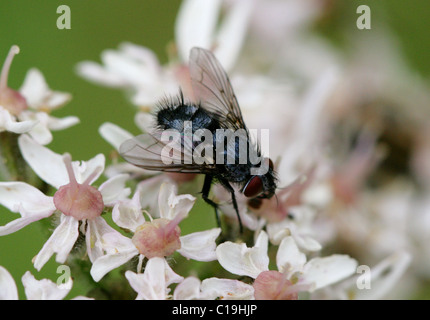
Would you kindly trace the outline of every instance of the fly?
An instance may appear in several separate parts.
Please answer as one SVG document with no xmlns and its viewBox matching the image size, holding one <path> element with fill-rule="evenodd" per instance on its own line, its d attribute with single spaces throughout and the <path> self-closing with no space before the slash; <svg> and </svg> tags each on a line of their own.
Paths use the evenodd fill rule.
<svg viewBox="0 0 430 320">
<path fill-rule="evenodd" d="M 220 226 L 218 211 L 219 205 L 209 198 L 210 189 L 213 183 L 220 183 L 231 195 L 232 203 L 238 219 L 241 233 L 243 229 L 233 186 L 237 186 L 244 195 L 255 203 L 259 203 L 263 199 L 271 198 L 275 193 L 277 181 L 272 162 L 269 158 L 262 158 L 259 144 L 251 140 L 249 131 L 244 122 L 238 102 L 228 76 L 221 65 L 211 51 L 196 47 L 191 50 L 189 64 L 191 83 L 195 98 L 193 102 L 186 101 L 181 92 L 177 98 L 162 101 L 155 115 L 156 125 L 153 132 L 145 133 L 124 142 L 120 147 L 119 152 L 125 160 L 134 165 L 149 170 L 168 172 L 193 173 L 206 174 L 201 192 L 203 200 L 214 208 L 218 225 Z M 241 147 L 245 147 L 249 152 L 243 153 Z M 171 133 L 167 140 L 165 132 Z"/>
</svg>

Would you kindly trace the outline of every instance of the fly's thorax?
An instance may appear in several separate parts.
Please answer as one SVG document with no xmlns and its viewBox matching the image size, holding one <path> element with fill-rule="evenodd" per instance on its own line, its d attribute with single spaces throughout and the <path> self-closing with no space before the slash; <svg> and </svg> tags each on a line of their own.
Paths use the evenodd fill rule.
<svg viewBox="0 0 430 320">
<path fill-rule="evenodd" d="M 184 132 L 187 122 L 191 123 L 191 128 L 193 133 L 200 129 L 206 129 L 212 131 L 219 127 L 219 123 L 214 119 L 212 115 L 197 105 L 190 103 L 186 103 L 178 99 L 177 102 L 164 105 L 156 112 L 156 121 L 159 128 L 165 130 L 170 129 L 174 129 L 180 132 Z"/>
</svg>

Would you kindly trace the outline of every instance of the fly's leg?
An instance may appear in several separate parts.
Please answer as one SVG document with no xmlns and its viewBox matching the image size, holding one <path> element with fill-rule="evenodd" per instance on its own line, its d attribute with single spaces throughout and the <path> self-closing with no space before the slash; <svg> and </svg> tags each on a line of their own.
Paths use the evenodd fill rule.
<svg viewBox="0 0 430 320">
<path fill-rule="evenodd" d="M 218 204 L 208 198 L 210 190 L 212 183 L 213 177 L 209 175 L 206 175 L 205 178 L 203 186 L 202 191 L 201 190 L 203 200 L 214 208 L 215 212 L 216 219 L 218 227 L 221 228 L 221 224 L 218 211 Z"/>
<path fill-rule="evenodd" d="M 242 235 L 243 231 L 243 227 L 240 215 L 239 216 L 239 211 L 235 195 L 235 192 L 233 188 L 227 180 L 222 179 L 221 181 L 220 179 L 221 184 L 230 192 L 234 209 L 235 209 L 239 224 L 240 232 Z"/>
</svg>

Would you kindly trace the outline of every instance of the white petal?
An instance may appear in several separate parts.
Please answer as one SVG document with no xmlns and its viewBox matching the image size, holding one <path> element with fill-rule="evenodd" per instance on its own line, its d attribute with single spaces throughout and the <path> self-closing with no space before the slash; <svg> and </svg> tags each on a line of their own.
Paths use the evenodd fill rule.
<svg viewBox="0 0 430 320">
<path fill-rule="evenodd" d="M 160 217 L 172 220 L 177 217 L 181 219 L 187 218 L 186 217 L 193 206 L 196 200 L 196 198 L 190 195 L 181 195 L 177 196 L 176 191 L 177 189 L 175 184 L 169 183 L 163 183 L 160 188 L 159 199 L 158 197 L 159 203 Z"/>
<path fill-rule="evenodd" d="M 9 234 L 18 230 L 33 222 L 49 216 L 54 212 L 55 208 L 52 198 L 45 195 L 36 188 L 23 182 L 0 182 L 0 203 L 13 212 L 18 212 L 21 214 L 21 218 L 16 219 L 3 226 L 0 227 L 0 235 L 4 235 Z"/>
<path fill-rule="evenodd" d="M 262 231 L 259 236 L 254 247 L 249 248 L 244 244 L 238 244 L 227 241 L 221 244 L 217 247 L 216 252 L 219 263 L 223 266 L 223 268 L 234 274 L 250 276 L 255 279 L 259 273 L 268 270 L 269 259 L 267 255 L 268 239 L 266 232 Z"/>
<path fill-rule="evenodd" d="M 266 229 L 269 236 L 270 241 L 275 245 L 279 245 L 284 238 L 290 236 L 291 234 L 290 226 L 290 222 L 286 219 L 284 220 L 279 222 L 273 223 L 269 223 L 266 225 Z"/>
<path fill-rule="evenodd" d="M 48 279 L 36 280 L 32 274 L 28 271 L 22 276 L 22 282 L 24 286 L 27 299 L 30 300 L 61 300 L 65 298 L 69 292 L 73 283 L 71 278 L 67 281 L 71 281 L 65 286 L 59 286 L 52 281 Z"/>
<path fill-rule="evenodd" d="M 300 252 L 293 238 L 290 236 L 283 239 L 280 244 L 278 249 L 276 258 L 278 271 L 287 274 L 287 279 L 294 273 L 302 270 L 306 262 L 306 255 Z"/>
<path fill-rule="evenodd" d="M 298 246 L 303 249 L 312 252 L 321 250 L 322 248 L 321 244 L 309 235 L 301 235 L 299 234 L 294 236 L 295 239 Z"/>
<path fill-rule="evenodd" d="M 309 290 L 311 291 L 333 284 L 355 273 L 357 266 L 357 261 L 346 255 L 337 255 L 321 258 L 313 258 L 304 266 L 302 278 L 303 282 L 314 285 L 313 290 Z"/>
<path fill-rule="evenodd" d="M 53 203 L 52 197 L 47 196 L 38 189 L 26 183 L 22 182 L 0 182 L 0 203 L 5 206 L 11 211 L 16 212 L 20 209 L 24 209 L 26 213 L 36 213 L 50 211 L 55 210 L 55 207 Z"/>
<path fill-rule="evenodd" d="M 57 92 L 52 92 L 46 99 L 44 105 L 43 103 L 42 107 L 47 107 L 50 109 L 55 109 L 62 106 L 68 102 L 72 99 L 72 95 L 66 92 L 55 91 Z"/>
<path fill-rule="evenodd" d="M 215 241 L 221 232 L 221 228 L 215 228 L 210 230 L 199 232 L 194 233 L 184 236 L 180 237 L 181 243 L 181 247 L 178 251 L 180 254 L 189 259 L 193 259 L 199 261 L 211 261 L 216 260 L 216 243 Z"/>
<path fill-rule="evenodd" d="M 135 88 L 144 87 L 151 84 L 155 81 L 153 80 L 158 81 L 158 74 L 154 72 L 153 66 L 149 66 L 127 55 L 127 53 L 122 52 L 114 50 L 106 50 L 102 52 L 102 60 L 106 66 L 108 70 L 115 74 L 120 78 L 124 79 L 128 85 Z"/>
<path fill-rule="evenodd" d="M 98 258 L 104 254 L 106 246 L 110 246 L 110 244 L 105 242 L 104 236 L 108 234 L 114 233 L 117 231 L 111 227 L 102 217 L 98 217 L 92 220 L 87 220 L 86 237 L 87 249 L 87 253 L 91 262 L 93 262 Z"/>
<path fill-rule="evenodd" d="M 129 132 L 114 124 L 107 122 L 101 125 L 99 129 L 99 132 L 101 136 L 117 150 L 119 150 L 120 145 L 126 140 L 133 138 L 133 135 Z"/>
<path fill-rule="evenodd" d="M 217 299 L 226 300 L 254 300 L 254 290 L 252 285 L 247 284 L 237 280 L 226 279 L 210 278 L 207 279 L 203 280 L 201 287 L 202 295 L 205 299 L 209 299 L 213 300 Z"/>
<path fill-rule="evenodd" d="M 179 283 L 183 281 L 185 279 L 181 276 L 180 276 L 173 271 L 165 259 L 163 259 L 165 264 L 164 266 L 166 281 L 166 285 L 168 286 L 172 284 L 173 283 Z M 169 290 L 170 292 L 170 289 Z"/>
<path fill-rule="evenodd" d="M 74 170 L 76 179 L 78 183 L 83 183 L 91 175 L 96 172 L 97 173 L 90 182 L 90 184 L 97 180 L 103 172 L 105 165 L 105 157 L 103 154 L 99 154 L 87 161 L 83 161 L 79 162 L 74 160 L 72 164 Z"/>
<path fill-rule="evenodd" d="M 234 2 L 232 6 L 228 11 L 221 25 L 215 40 L 214 43 L 218 44 L 217 45 L 214 51 L 215 54 L 227 72 L 233 67 L 236 61 L 245 38 L 246 33 L 254 2 L 253 0 L 240 0 Z"/>
<path fill-rule="evenodd" d="M 145 221 L 139 199 L 140 196 L 138 192 L 136 192 L 132 200 L 126 200 L 118 202 L 114 207 L 112 212 L 112 216 L 113 220 L 116 224 L 122 228 L 127 229 L 134 232 L 138 226 L 142 225 Z"/>
<path fill-rule="evenodd" d="M 103 202 L 106 206 L 110 206 L 114 205 L 117 201 L 124 200 L 127 198 L 131 191 L 130 188 L 125 188 L 125 183 L 129 178 L 129 174 L 121 174 L 107 180 L 98 188 L 101 193 L 103 198 Z"/>
<path fill-rule="evenodd" d="M 63 263 L 66 261 L 67 257 L 76 241 L 78 237 L 79 233 L 78 229 L 79 221 L 73 218 L 62 215 L 60 224 L 56 228 L 51 236 L 38 254 L 34 259 L 34 267 L 39 271 L 43 266 L 51 257 L 55 253 L 57 253 L 56 260 L 59 263 Z"/>
<path fill-rule="evenodd" d="M 21 121 L 17 122 L 15 118 L 5 109 L 0 105 L 0 131 L 8 131 L 13 132 L 19 134 L 25 133 L 31 130 L 37 123 L 37 121 L 30 120 L 26 121 Z"/>
<path fill-rule="evenodd" d="M 49 129 L 56 131 L 66 129 L 80 122 L 79 118 L 75 116 L 69 116 L 62 118 L 58 118 L 50 116 L 49 115 L 48 124 Z"/>
<path fill-rule="evenodd" d="M 89 61 L 84 61 L 77 64 L 76 69 L 77 73 L 82 77 L 94 83 L 101 84 L 111 87 L 125 87 L 129 82 L 109 70 L 107 70 L 102 66 L 96 63 Z"/>
<path fill-rule="evenodd" d="M 376 300 L 384 298 L 396 284 L 398 284 L 399 280 L 409 266 L 411 261 L 411 255 L 406 252 L 396 252 L 373 267 L 370 271 L 371 289 L 358 289 L 357 285 L 358 279 L 354 282 L 355 294 L 354 299 Z"/>
<path fill-rule="evenodd" d="M 137 189 L 141 193 L 140 202 L 143 209 L 148 209 L 148 210 L 154 218 L 159 217 L 160 210 L 158 205 L 159 201 L 159 194 L 161 185 L 166 182 L 173 183 L 171 179 L 165 174 L 161 174 L 144 180 L 138 184 Z"/>
<path fill-rule="evenodd" d="M 198 0 L 187 0 L 182 2 L 179 12 L 178 11 L 175 27 L 175 37 L 179 55 L 182 61 L 188 61 L 188 58 L 191 48 L 195 46 L 210 49 L 212 44 L 213 36 L 216 25 L 221 4 L 221 0 L 208 0 L 204 1 Z"/>
<path fill-rule="evenodd" d="M 69 180 L 63 158 L 61 155 L 55 153 L 49 149 L 42 146 L 26 135 L 21 135 L 18 140 L 21 152 L 25 160 L 41 179 L 58 189 L 61 186 L 67 184 Z"/>
<path fill-rule="evenodd" d="M 0 300 L 18 300 L 18 293 L 17 289 L 16 284 L 12 276 L 4 267 L 0 266 Z"/>
<path fill-rule="evenodd" d="M 121 174 L 126 173 L 137 177 L 145 175 L 160 175 L 159 172 L 155 171 L 151 171 L 140 168 L 133 165 L 125 162 L 120 162 L 122 163 L 111 164 L 105 169 L 104 174 L 106 177 L 110 178 L 119 174 Z"/>
<path fill-rule="evenodd" d="M 104 277 L 107 273 L 116 268 L 124 264 L 130 260 L 135 256 L 138 255 L 138 251 L 131 242 L 132 241 L 128 238 L 130 241 L 128 248 L 123 247 L 119 249 L 116 253 L 107 254 L 100 257 L 96 259 L 92 265 L 90 273 L 94 280 L 97 282 Z M 106 236 L 114 236 L 109 234 Z"/>
<path fill-rule="evenodd" d="M 135 114 L 135 119 L 134 119 L 136 124 L 142 132 L 151 132 L 152 130 L 155 126 L 154 120 L 154 116 L 150 113 L 146 112 L 139 112 Z"/>
<path fill-rule="evenodd" d="M 51 215 L 53 211 L 49 211 L 51 212 L 47 212 L 34 214 L 29 215 L 28 213 L 24 216 L 21 218 L 16 219 L 8 223 L 4 226 L 0 226 L 0 236 L 10 234 L 19 230 L 31 223 L 42 219 L 47 217 Z M 24 212 L 22 209 L 19 211 Z"/>
<path fill-rule="evenodd" d="M 33 108 L 39 106 L 49 88 L 41 72 L 35 68 L 31 68 L 27 73 L 24 82 L 19 91 L 24 96 L 26 100 L 28 105 Z"/>
<path fill-rule="evenodd" d="M 195 277 L 191 276 L 186 278 L 185 278 L 175 289 L 173 297 L 174 300 L 190 300 L 199 299 L 200 295 L 200 285 L 201 283 L 199 279 Z"/>
<path fill-rule="evenodd" d="M 125 275 L 133 289 L 138 293 L 138 298 L 146 300 L 165 300 L 170 289 L 167 288 L 170 283 L 175 282 L 179 282 L 183 280 L 183 278 L 177 275 L 172 271 L 163 258 L 152 258 L 147 262 L 144 274 L 137 274 L 128 270 Z"/>
<path fill-rule="evenodd" d="M 40 71 L 35 68 L 31 68 L 27 73 L 26 77 L 22 86 L 20 89 L 20 93 L 25 97 L 28 104 L 31 108 L 35 109 L 42 108 L 46 108 L 53 109 L 63 105 L 71 99 L 71 95 L 69 93 L 61 92 L 55 92 L 50 89 L 47 84 L 44 77 Z"/>
<path fill-rule="evenodd" d="M 39 122 L 27 133 L 36 141 L 36 142 L 42 145 L 46 145 L 50 143 L 52 141 L 53 137 L 50 131 L 47 127 L 45 123 Z"/>
<path fill-rule="evenodd" d="M 159 61 L 155 53 L 151 50 L 145 47 L 128 42 L 122 42 L 119 47 L 120 51 L 126 56 L 148 67 L 148 68 L 152 68 L 152 72 L 155 73 L 157 72 L 160 65 Z"/>
</svg>

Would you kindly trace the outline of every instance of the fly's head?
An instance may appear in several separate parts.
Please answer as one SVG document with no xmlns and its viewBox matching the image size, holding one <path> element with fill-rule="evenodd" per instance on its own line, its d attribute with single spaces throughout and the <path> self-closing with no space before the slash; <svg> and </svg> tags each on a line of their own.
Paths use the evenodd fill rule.
<svg viewBox="0 0 430 320">
<path fill-rule="evenodd" d="M 273 166 L 273 162 L 268 157 L 264 160 L 268 162 L 268 171 L 264 174 L 258 175 L 254 175 L 249 178 L 245 185 L 242 189 L 243 194 L 248 198 L 250 198 L 252 204 L 254 202 L 256 203 L 261 202 L 262 199 L 270 199 L 275 193 L 277 185 L 277 181 L 274 170 Z"/>
</svg>

